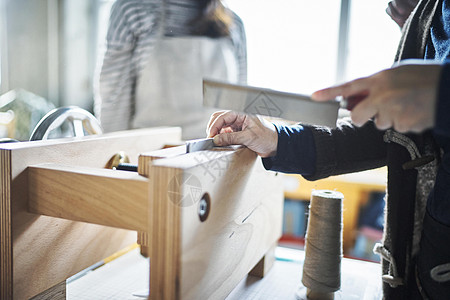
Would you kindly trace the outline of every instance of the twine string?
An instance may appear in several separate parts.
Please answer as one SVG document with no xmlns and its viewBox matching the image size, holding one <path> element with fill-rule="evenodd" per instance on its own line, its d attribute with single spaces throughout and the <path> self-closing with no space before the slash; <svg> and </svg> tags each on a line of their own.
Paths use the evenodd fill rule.
<svg viewBox="0 0 450 300">
<path fill-rule="evenodd" d="M 342 193 L 336 191 L 318 190 L 312 192 L 309 217 L 306 237 L 305 254 L 302 282 L 304 286 L 312 291 L 320 293 L 332 293 L 340 289 L 341 274 L 340 270 L 342 257 L 342 230 L 343 226 L 342 213 L 342 203 L 343 197 Z"/>
</svg>

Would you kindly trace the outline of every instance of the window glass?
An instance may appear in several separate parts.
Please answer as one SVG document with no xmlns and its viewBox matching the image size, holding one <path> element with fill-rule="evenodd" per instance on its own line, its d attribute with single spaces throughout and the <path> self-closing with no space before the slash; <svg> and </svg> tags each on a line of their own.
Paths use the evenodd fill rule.
<svg viewBox="0 0 450 300">
<path fill-rule="evenodd" d="M 246 27 L 248 48 L 248 84 L 253 85 L 307 94 L 319 89 L 336 83 L 337 53 L 340 10 L 340 1 L 327 0 L 315 1 L 283 0 L 278 1 L 268 0 L 226 0 L 228 6 L 236 12 L 242 19 Z M 385 12 L 388 1 L 350 1 L 350 25 L 347 49 L 347 63 L 343 78 L 347 80 L 371 74 L 392 64 L 397 43 L 400 37 L 400 31 L 398 27 Z"/>
<path fill-rule="evenodd" d="M 313 1 L 283 0 L 276 1 L 270 0 L 227 0 L 228 6 L 240 16 L 246 26 L 248 55 L 248 84 L 287 91 L 302 93 L 309 93 L 317 89 L 335 82 L 337 54 L 337 42 L 340 6 L 340 1 L 330 0 Z"/>
<path fill-rule="evenodd" d="M 351 79 L 372 74 L 382 69 L 389 68 L 393 63 L 397 45 L 400 38 L 401 32 L 399 26 L 389 17 L 385 11 L 388 1 L 352 1 L 351 12 L 349 36 L 349 48 L 346 78 Z"/>
<path fill-rule="evenodd" d="M 294 0 L 224 0 L 242 19 L 246 27 L 248 55 L 248 83 L 252 85 L 300 93 L 308 94 L 317 89 L 334 84 L 336 80 L 338 54 L 337 50 L 341 1 L 329 0 L 314 1 Z M 14 74 L 22 72 L 22 59 L 16 54 L 6 59 L 6 32 L 1 31 L 7 20 L 1 17 L 5 12 L 4 0 L 0 0 L 0 53 L 0 69 L 0 91 L 13 88 L 17 85 L 49 98 L 60 105 L 65 104 L 77 105 L 88 107 L 87 102 L 91 102 L 92 91 L 84 91 L 93 87 L 84 81 L 91 81 L 95 63 L 102 60 L 97 54 L 104 53 L 104 38 L 107 30 L 110 8 L 114 0 L 99 0 L 80 4 L 77 10 L 70 8 L 71 19 L 75 25 L 97 27 L 86 32 L 94 32 L 91 37 L 85 37 L 86 49 L 76 50 L 83 45 L 67 34 L 74 31 L 75 38 L 78 31 L 55 28 L 51 32 L 61 32 L 54 41 L 60 41 L 61 49 L 56 48 L 52 53 L 43 53 L 39 59 L 33 59 L 34 70 L 39 69 L 45 70 L 51 65 L 55 71 L 48 84 L 39 78 L 40 85 L 27 79 L 35 74 L 30 72 L 27 78 Z M 344 78 L 351 79 L 373 73 L 392 64 L 400 31 L 398 27 L 385 12 L 387 1 L 351 1 L 350 25 L 347 63 Z M 24 17 L 30 24 L 26 29 L 31 32 L 36 27 L 37 34 L 31 34 L 37 41 L 41 41 L 40 48 L 34 45 L 33 49 L 45 49 L 49 34 L 35 26 L 31 17 Z M 26 39 L 11 39 L 19 35 L 15 32 L 10 32 L 9 48 L 25 49 L 13 44 Z M 22 12 L 24 4 L 12 2 L 10 10 L 14 13 Z M 22 21 L 10 13 L 12 29 L 19 28 Z M 40 14 L 34 17 L 38 20 L 45 20 L 47 9 L 40 9 Z M 33 11 L 33 16 L 38 5 L 30 1 L 28 11 Z M 49 87 L 57 91 L 49 96 L 45 91 Z M 59 21 L 64 20 L 68 24 L 69 20 L 61 14 Z M 48 57 L 56 57 L 52 63 L 47 62 Z M 71 69 L 73 65 L 78 68 L 76 72 Z M 85 52 L 88 57 L 78 57 Z M 89 67 L 80 68 L 89 62 Z M 59 97 L 49 97 L 59 93 Z M 72 42 L 73 47 L 65 42 Z M 63 62 L 61 66 L 56 65 Z"/>
</svg>

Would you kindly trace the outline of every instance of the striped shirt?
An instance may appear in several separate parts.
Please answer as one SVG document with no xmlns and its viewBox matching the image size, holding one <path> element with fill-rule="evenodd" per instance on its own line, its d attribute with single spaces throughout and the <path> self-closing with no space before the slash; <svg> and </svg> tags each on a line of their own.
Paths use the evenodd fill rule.
<svg viewBox="0 0 450 300">
<path fill-rule="evenodd" d="M 149 53 L 154 46 L 159 36 L 179 37 L 192 35 L 189 23 L 200 14 L 198 1 L 184 0 L 117 0 L 111 10 L 110 21 L 106 39 L 106 49 L 96 86 L 95 113 L 100 120 L 105 132 L 130 129 L 134 113 L 136 79 L 139 75 L 139 71 L 143 66 Z M 239 82 L 245 83 L 247 74 L 246 38 L 243 24 L 239 17 L 233 13 L 233 23 L 230 29 L 230 36 L 239 66 Z M 160 32 L 163 27 L 164 33 Z"/>
</svg>

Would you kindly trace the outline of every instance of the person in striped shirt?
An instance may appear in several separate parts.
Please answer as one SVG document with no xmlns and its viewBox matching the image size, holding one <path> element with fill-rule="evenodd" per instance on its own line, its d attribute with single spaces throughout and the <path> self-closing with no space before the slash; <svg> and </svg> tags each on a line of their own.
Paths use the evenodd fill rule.
<svg viewBox="0 0 450 300">
<path fill-rule="evenodd" d="M 95 113 L 100 120 L 105 132 L 157 126 L 182 126 L 183 139 L 189 139 L 203 137 L 205 125 L 208 121 L 212 111 L 202 107 L 202 79 L 207 78 L 245 84 L 247 76 L 247 55 L 245 30 L 242 20 L 219 0 L 117 0 L 112 7 L 106 41 L 106 49 L 96 84 Z"/>
</svg>

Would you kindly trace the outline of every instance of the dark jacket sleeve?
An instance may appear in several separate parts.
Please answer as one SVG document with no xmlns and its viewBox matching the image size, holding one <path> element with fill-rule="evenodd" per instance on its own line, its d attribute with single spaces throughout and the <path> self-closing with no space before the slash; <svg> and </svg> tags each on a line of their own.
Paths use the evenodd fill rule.
<svg viewBox="0 0 450 300">
<path fill-rule="evenodd" d="M 285 173 L 293 173 L 303 175 L 312 175 L 315 171 L 315 146 L 311 128 L 306 128 L 300 124 L 292 125 L 288 126 L 284 125 L 274 124 L 278 133 L 277 154 L 272 157 L 262 159 L 265 168 L 269 170 Z"/>
<path fill-rule="evenodd" d="M 372 169 L 386 165 L 386 144 L 383 140 L 384 131 L 379 131 L 371 120 L 361 127 L 357 127 L 352 124 L 349 119 L 340 119 L 336 128 L 332 129 L 325 127 L 309 126 L 312 130 L 315 147 L 316 163 L 315 171 L 312 175 L 304 176 L 307 180 L 316 180 L 330 176 Z"/>
<path fill-rule="evenodd" d="M 377 129 L 371 120 L 361 127 L 356 127 L 347 119 L 340 119 L 336 128 L 332 129 L 328 127 L 302 125 L 298 124 L 291 126 L 274 125 L 278 132 L 277 156 L 263 159 L 264 167 L 269 170 L 287 173 L 294 173 L 302 175 L 306 180 L 317 180 L 333 175 L 337 175 L 371 169 L 386 165 L 386 144 L 383 139 L 384 132 Z"/>
</svg>

